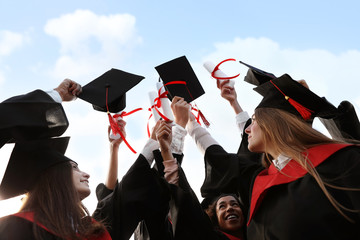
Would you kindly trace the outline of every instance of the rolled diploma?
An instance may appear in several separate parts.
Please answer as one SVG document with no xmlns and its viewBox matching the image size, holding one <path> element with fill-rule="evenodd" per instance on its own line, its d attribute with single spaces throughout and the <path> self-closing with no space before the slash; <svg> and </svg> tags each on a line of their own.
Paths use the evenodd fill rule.
<svg viewBox="0 0 360 240">
<path fill-rule="evenodd" d="M 174 119 L 170 105 L 170 100 L 166 97 L 167 98 L 162 98 L 160 99 L 163 112 L 163 113 L 169 120 L 173 121 Z M 159 92 L 160 88 L 161 90 L 160 94 L 164 93 L 166 91 L 164 87 L 162 82 L 157 82 L 156 85 Z"/>
<path fill-rule="evenodd" d="M 153 106 L 155 103 L 154 104 L 154 99 L 158 97 L 157 91 L 151 91 L 147 94 L 149 95 L 150 105 L 153 108 L 151 108 L 155 123 L 160 119 L 160 116 Z"/>
<path fill-rule="evenodd" d="M 116 140 L 120 138 L 121 137 L 119 133 L 117 133 L 114 135 L 111 129 L 110 131 L 110 138 Z M 118 120 L 122 119 L 122 117 L 119 117 L 115 120 L 119 121 Z M 121 114 L 122 111 L 121 111 L 118 113 L 116 114 Z"/>
<path fill-rule="evenodd" d="M 215 64 L 214 64 L 210 61 L 206 61 L 203 65 L 208 71 L 210 74 L 212 73 L 216 66 Z M 219 69 L 213 74 L 217 77 L 225 78 L 228 77 L 226 74 Z M 234 87 L 235 82 L 234 81 L 230 79 L 228 83 L 226 84 L 229 85 L 230 87 Z M 219 79 L 219 81 L 223 81 L 226 79 Z"/>
</svg>

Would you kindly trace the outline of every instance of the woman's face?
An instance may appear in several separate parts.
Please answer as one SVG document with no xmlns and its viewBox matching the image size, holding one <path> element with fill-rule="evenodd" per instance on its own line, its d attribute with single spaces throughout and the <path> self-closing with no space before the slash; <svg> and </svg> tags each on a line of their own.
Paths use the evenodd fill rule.
<svg viewBox="0 0 360 240">
<path fill-rule="evenodd" d="M 252 122 L 245 130 L 245 131 L 248 135 L 248 149 L 252 152 L 265 152 L 264 136 L 263 132 L 257 122 L 254 115 L 252 117 Z"/>
<path fill-rule="evenodd" d="M 71 162 L 71 164 L 73 168 L 73 180 L 75 188 L 78 192 L 80 197 L 80 200 L 82 200 L 88 196 L 90 195 L 89 181 L 88 180 L 90 176 L 90 175 L 86 173 L 81 171 L 78 167 L 77 163 L 73 162 Z"/>
<path fill-rule="evenodd" d="M 231 233 L 231 232 L 235 232 L 240 230 L 244 223 L 244 219 L 242 211 L 239 205 L 237 200 L 232 196 L 225 196 L 220 198 L 217 202 L 216 207 L 216 213 L 219 226 L 220 230 Z"/>
</svg>

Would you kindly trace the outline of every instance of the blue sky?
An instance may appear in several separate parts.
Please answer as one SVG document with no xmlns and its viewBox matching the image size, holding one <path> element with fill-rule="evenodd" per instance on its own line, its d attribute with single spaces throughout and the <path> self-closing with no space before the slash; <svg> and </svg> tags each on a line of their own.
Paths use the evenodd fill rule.
<svg viewBox="0 0 360 240">
<path fill-rule="evenodd" d="M 111 68 L 116 68 L 144 76 L 144 80 L 128 93 L 126 112 L 141 106 L 145 111 L 126 117 L 129 142 L 139 153 L 147 139 L 146 126 L 149 112 L 145 109 L 149 108 L 148 92 L 154 90 L 158 75 L 154 67 L 172 59 L 185 55 L 193 67 L 206 93 L 195 102 L 211 122 L 209 130 L 216 140 L 230 152 L 236 151 L 241 137 L 235 126 L 234 113 L 226 101 L 221 98 L 214 81 L 202 65 L 207 60 L 215 62 L 230 58 L 243 61 L 278 75 L 288 73 L 295 79 L 305 79 L 313 91 L 326 98 L 336 106 L 344 99 L 353 103 L 358 111 L 360 107 L 359 80 L 360 58 L 359 1 L 351 1 L 193 1 L 119 1 L 44 1 L 40 0 L 26 1 L 0 1 L 0 101 L 37 89 L 49 90 L 55 87 L 65 78 L 70 78 L 84 85 Z M 71 136 L 70 145 L 66 155 L 79 163 L 80 168 L 91 175 L 90 182 L 93 193 L 84 202 L 91 212 L 97 206 L 94 190 L 98 183 L 104 181 L 108 162 L 107 116 L 93 110 L 90 105 L 80 100 L 63 104 L 71 124 L 64 136 Z M 185 156 L 183 167 L 193 188 L 198 194 L 204 175 L 203 159 L 192 140 L 187 138 L 184 151 Z M 243 79 L 247 69 L 235 61 L 225 65 L 223 71 L 231 75 L 241 73 L 235 84 L 240 104 L 250 113 L 261 99 Z M 119 179 L 125 173 L 137 157 L 124 144 L 119 151 Z M 0 149 L 0 180 L 3 174 L 12 145 Z M 0 202 L 0 215 L 8 214 L 19 205 L 19 199 L 11 200 L 12 207 Z M 323 131 L 320 125 L 314 125 Z"/>
</svg>

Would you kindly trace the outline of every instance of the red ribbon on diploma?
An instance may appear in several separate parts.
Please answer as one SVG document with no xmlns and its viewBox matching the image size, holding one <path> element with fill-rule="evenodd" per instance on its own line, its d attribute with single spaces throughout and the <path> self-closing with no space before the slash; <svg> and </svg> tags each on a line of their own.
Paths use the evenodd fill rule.
<svg viewBox="0 0 360 240">
<path fill-rule="evenodd" d="M 237 77 L 241 74 L 240 73 L 234 76 L 228 77 L 216 77 L 215 74 L 216 71 L 219 70 L 219 66 L 225 62 L 230 61 L 236 61 L 236 59 L 230 58 L 222 61 L 217 65 L 215 67 L 211 74 L 212 77 L 216 79 L 223 80 L 232 79 Z"/>
<path fill-rule="evenodd" d="M 114 135 L 115 134 L 116 136 L 117 132 L 121 137 L 124 142 L 131 151 L 136 154 L 136 152 L 130 145 L 121 131 L 117 123 L 117 118 L 120 117 L 124 117 L 130 115 L 135 112 L 136 112 L 143 109 L 142 108 L 138 108 L 133 110 L 129 112 L 128 113 L 124 111 L 120 114 L 116 114 L 113 116 L 111 116 L 111 115 L 108 108 L 108 88 L 106 88 L 106 104 L 107 112 L 111 129 Z"/>
</svg>

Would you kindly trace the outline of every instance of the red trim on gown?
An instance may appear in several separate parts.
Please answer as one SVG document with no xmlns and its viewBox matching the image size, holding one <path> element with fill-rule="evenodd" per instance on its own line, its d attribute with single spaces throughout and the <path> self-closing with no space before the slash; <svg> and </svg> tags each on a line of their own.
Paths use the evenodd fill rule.
<svg viewBox="0 0 360 240">
<path fill-rule="evenodd" d="M 31 222 L 34 222 L 34 212 L 19 212 L 11 215 L 14 216 L 22 218 Z M 90 239 L 92 240 L 110 240 L 112 239 L 110 235 L 106 229 L 102 236 L 97 237 L 95 238 Z M 37 225 L 42 228 L 54 235 L 57 235 L 55 234 L 43 225 L 41 223 L 37 222 L 36 223 Z M 96 222 L 92 217 L 92 222 Z"/>
<path fill-rule="evenodd" d="M 257 175 L 254 182 L 253 187 L 251 198 L 249 219 L 247 224 L 248 226 L 256 211 L 259 207 L 268 189 L 274 186 L 287 183 L 292 182 L 304 176 L 308 172 L 296 162 L 294 160 L 290 160 L 290 161 L 281 171 L 277 170 L 273 164 L 267 169 L 265 169 Z M 351 145 L 349 144 L 323 144 L 325 145 L 316 146 L 308 149 L 308 159 L 310 160 L 315 168 L 333 154 L 337 151 Z"/>
</svg>

